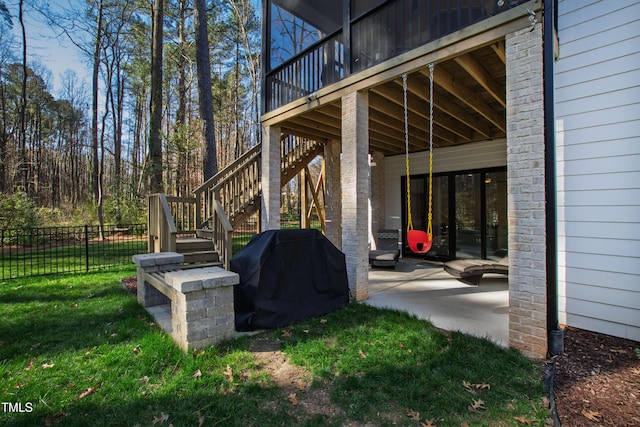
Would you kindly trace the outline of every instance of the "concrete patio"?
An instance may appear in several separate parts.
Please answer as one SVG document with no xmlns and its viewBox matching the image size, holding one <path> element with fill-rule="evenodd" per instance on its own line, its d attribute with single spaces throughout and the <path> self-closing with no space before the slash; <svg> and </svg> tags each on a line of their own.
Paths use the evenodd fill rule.
<svg viewBox="0 0 640 427">
<path fill-rule="evenodd" d="M 457 280 L 444 271 L 442 265 L 423 261 L 404 258 L 400 260 L 395 269 L 373 268 L 369 271 L 369 298 L 364 302 L 370 305 L 401 310 L 430 321 L 437 327 L 446 330 L 457 330 L 471 335 L 486 338 L 504 347 L 508 346 L 508 284 L 506 276 L 494 275 L 486 275 L 478 287 L 467 285 Z"/>
</svg>

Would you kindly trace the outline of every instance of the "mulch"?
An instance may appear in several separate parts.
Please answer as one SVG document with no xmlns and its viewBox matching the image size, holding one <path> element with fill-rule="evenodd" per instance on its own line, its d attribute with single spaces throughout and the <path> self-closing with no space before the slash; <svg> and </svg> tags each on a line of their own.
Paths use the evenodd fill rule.
<svg viewBox="0 0 640 427">
<path fill-rule="evenodd" d="M 554 381 L 554 393 L 559 419 L 563 427 L 613 426 L 617 427 L 640 426 L 640 342 L 625 339 L 569 327 L 565 331 L 564 353 L 556 358 L 556 371 Z"/>
</svg>

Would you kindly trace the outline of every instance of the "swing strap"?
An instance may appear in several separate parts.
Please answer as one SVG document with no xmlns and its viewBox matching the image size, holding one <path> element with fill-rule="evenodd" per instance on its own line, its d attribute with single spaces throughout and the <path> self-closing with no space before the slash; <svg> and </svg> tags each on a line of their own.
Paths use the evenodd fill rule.
<svg viewBox="0 0 640 427">
<path fill-rule="evenodd" d="M 432 209 L 433 187 L 433 118 L 434 114 L 433 99 L 433 91 L 434 73 L 435 63 L 430 63 L 428 67 L 430 71 L 430 98 L 429 103 L 430 107 L 429 118 L 430 116 L 429 125 L 429 184 L 428 207 L 428 217 L 427 234 L 431 240 L 433 236 L 432 225 Z"/>
<path fill-rule="evenodd" d="M 405 148 L 405 157 L 406 179 L 407 201 L 407 230 L 413 230 L 411 206 L 411 191 L 410 184 L 411 180 L 410 175 L 409 148 L 408 114 L 407 93 L 407 73 L 402 74 L 403 86 L 404 117 Z"/>
</svg>

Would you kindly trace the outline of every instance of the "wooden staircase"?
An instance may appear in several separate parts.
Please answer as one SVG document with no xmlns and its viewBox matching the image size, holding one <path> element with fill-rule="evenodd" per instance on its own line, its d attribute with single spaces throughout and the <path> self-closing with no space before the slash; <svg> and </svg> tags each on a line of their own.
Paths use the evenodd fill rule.
<svg viewBox="0 0 640 427">
<path fill-rule="evenodd" d="M 176 240 L 176 252 L 180 253 L 184 255 L 184 262 L 187 264 L 198 264 L 198 266 L 222 266 L 218 252 L 216 251 L 212 240 L 202 237 L 178 237 Z"/>
<path fill-rule="evenodd" d="M 231 256 L 233 228 L 245 222 L 260 209 L 261 185 L 261 144 L 258 144 L 207 181 L 194 191 L 194 197 L 174 197 L 161 194 L 154 194 L 149 197 L 149 252 L 178 252 L 185 255 L 185 264 L 194 265 L 222 265 L 228 269 Z M 281 183 L 285 183 L 305 169 L 311 160 L 322 153 L 324 144 L 318 141 L 283 136 L 281 140 Z"/>
</svg>

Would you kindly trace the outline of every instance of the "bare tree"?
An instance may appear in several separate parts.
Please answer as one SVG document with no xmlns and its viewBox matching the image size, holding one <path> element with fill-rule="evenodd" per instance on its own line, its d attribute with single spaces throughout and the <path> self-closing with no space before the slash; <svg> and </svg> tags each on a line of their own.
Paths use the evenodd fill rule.
<svg viewBox="0 0 640 427">
<path fill-rule="evenodd" d="M 213 100 L 211 86 L 211 71 L 207 25 L 206 0 L 195 0 L 195 7 L 194 12 L 196 39 L 196 61 L 198 80 L 198 91 L 200 112 L 202 123 L 204 142 L 204 156 L 203 163 L 204 177 L 205 181 L 217 173 L 217 158 L 215 136 L 215 130 L 213 108 Z"/>
<path fill-rule="evenodd" d="M 163 37 L 164 15 L 164 4 L 163 0 L 154 0 L 153 11 L 151 66 L 151 81 L 150 122 L 149 149 L 149 162 L 148 166 L 150 181 L 150 191 L 154 193 L 163 191 L 163 178 L 162 145 L 161 133 L 162 125 L 162 98 L 163 93 L 162 89 L 163 77 Z"/>
</svg>

